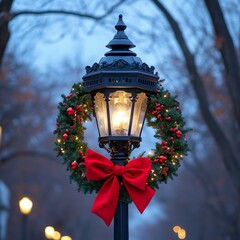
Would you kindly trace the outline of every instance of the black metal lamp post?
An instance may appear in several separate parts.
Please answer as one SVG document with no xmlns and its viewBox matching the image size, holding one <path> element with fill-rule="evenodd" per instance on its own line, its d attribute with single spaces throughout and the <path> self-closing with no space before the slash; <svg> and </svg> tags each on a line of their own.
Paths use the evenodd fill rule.
<svg viewBox="0 0 240 240">
<path fill-rule="evenodd" d="M 119 15 L 119 19 L 116 27 L 117 33 L 107 46 L 111 50 L 101 59 L 99 63 L 94 63 L 92 67 L 86 67 L 87 72 L 83 79 L 84 85 L 87 92 L 91 93 L 94 105 L 94 112 L 96 117 L 99 134 L 99 143 L 100 147 L 104 148 L 110 153 L 113 163 L 119 165 L 126 165 L 129 159 L 130 154 L 135 148 L 139 147 L 141 140 L 141 134 L 146 112 L 149 95 L 156 91 L 156 87 L 159 77 L 154 72 L 154 67 L 150 67 L 144 63 L 130 49 L 136 46 L 128 39 L 124 31 L 127 28 L 122 19 L 122 15 Z M 128 203 L 119 202 L 114 218 L 114 240 L 128 240 Z"/>
</svg>

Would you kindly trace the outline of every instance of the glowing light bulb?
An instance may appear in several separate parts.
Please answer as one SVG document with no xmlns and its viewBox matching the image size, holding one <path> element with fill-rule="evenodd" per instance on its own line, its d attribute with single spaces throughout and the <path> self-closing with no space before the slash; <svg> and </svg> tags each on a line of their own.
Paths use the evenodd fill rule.
<svg viewBox="0 0 240 240">
<path fill-rule="evenodd" d="M 132 106 L 131 98 L 131 94 L 123 91 L 117 91 L 115 92 L 110 94 L 109 100 L 110 99 L 109 103 L 111 118 L 111 125 L 112 135 L 118 135 L 116 136 L 122 135 L 126 136 L 128 133 L 129 124 L 131 111 L 131 104 Z"/>
<path fill-rule="evenodd" d="M 119 109 L 119 110 L 114 112 L 114 114 L 112 118 L 113 121 L 112 122 L 113 128 L 116 132 L 117 134 L 122 135 L 126 135 L 126 132 L 128 128 L 128 121 L 126 111 L 125 111 L 120 108 Z"/>
</svg>

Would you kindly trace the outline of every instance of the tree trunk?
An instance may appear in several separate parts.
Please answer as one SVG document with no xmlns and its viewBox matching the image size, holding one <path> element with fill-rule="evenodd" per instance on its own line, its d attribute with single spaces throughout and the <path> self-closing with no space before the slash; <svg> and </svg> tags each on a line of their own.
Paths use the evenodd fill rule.
<svg viewBox="0 0 240 240">
<path fill-rule="evenodd" d="M 189 73 L 189 77 L 197 98 L 199 102 L 199 106 L 203 117 L 212 135 L 216 142 L 223 157 L 224 164 L 239 194 L 240 194 L 240 174 L 239 176 L 240 169 L 240 165 L 238 160 L 231 145 L 226 136 L 224 132 L 214 117 L 209 109 L 209 103 L 207 99 L 207 94 L 202 80 L 198 72 L 194 57 L 191 53 L 187 45 L 180 28 L 178 24 L 165 7 L 157 0 L 151 0 L 157 7 L 165 16 L 171 27 L 174 33 L 176 39 L 185 58 L 186 64 L 187 69 Z"/>
<path fill-rule="evenodd" d="M 240 124 L 240 79 L 239 64 L 235 47 L 226 23 L 224 17 L 223 13 L 219 4 L 218 0 L 204 0 L 209 13 L 215 31 L 216 39 L 221 39 L 222 44 L 219 45 L 218 50 L 220 51 L 225 68 L 227 85 L 232 101 L 237 122 Z"/>
<path fill-rule="evenodd" d="M 8 25 L 9 21 L 8 21 L 13 0 L 2 0 L 0 3 L 0 66 L 1 66 L 4 54 L 5 51 L 10 37 L 10 34 Z"/>
</svg>

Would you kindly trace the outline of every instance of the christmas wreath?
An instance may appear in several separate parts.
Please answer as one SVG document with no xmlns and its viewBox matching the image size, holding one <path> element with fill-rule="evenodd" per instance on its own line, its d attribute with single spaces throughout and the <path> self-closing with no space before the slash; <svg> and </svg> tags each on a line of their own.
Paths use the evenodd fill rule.
<svg viewBox="0 0 240 240">
<path fill-rule="evenodd" d="M 150 96 L 150 99 L 146 114 L 147 125 L 152 127 L 155 131 L 155 137 L 157 141 L 154 149 L 151 150 L 152 154 L 147 156 L 151 161 L 152 166 L 147 183 L 152 189 L 158 189 L 159 183 L 165 182 L 169 179 L 177 175 L 177 171 L 180 165 L 180 162 L 189 150 L 185 135 L 190 130 L 184 128 L 184 122 L 178 102 L 175 96 L 171 96 L 169 92 L 163 88 L 162 84 L 159 82 L 156 92 Z M 86 171 L 85 158 L 88 146 L 84 139 L 84 122 L 92 120 L 93 106 L 90 95 L 85 93 L 83 83 L 73 84 L 72 90 L 68 96 L 62 95 L 63 101 L 58 104 L 59 113 L 56 124 L 57 128 L 54 132 L 57 136 L 55 144 L 55 149 L 60 157 L 62 156 L 70 174 L 71 181 L 75 181 L 78 186 L 78 190 L 85 193 L 99 192 L 104 182 L 105 181 L 94 181 L 86 179 Z M 119 200 L 126 202 L 132 202 L 126 190 L 121 190 Z"/>
</svg>

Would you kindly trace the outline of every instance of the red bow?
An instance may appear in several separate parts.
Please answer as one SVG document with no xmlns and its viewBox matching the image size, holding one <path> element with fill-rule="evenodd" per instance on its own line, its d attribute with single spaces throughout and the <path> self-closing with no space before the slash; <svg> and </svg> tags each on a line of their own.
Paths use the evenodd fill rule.
<svg viewBox="0 0 240 240">
<path fill-rule="evenodd" d="M 103 186 L 101 188 L 96 198 L 92 208 L 92 212 L 96 214 L 103 219 L 108 226 L 109 226 L 114 216 L 116 209 L 119 197 L 120 189 L 120 183 L 117 176 L 121 176 L 124 185 L 132 200 L 138 209 L 141 214 L 145 209 L 155 193 L 153 189 L 146 184 L 148 180 L 149 175 L 151 168 L 151 164 L 150 159 L 146 158 L 137 158 L 131 161 L 125 166 L 114 165 L 111 161 L 100 154 L 89 149 L 87 152 L 85 159 L 86 167 L 86 178 L 89 180 L 99 181 L 100 180 L 104 180 Z"/>
</svg>

